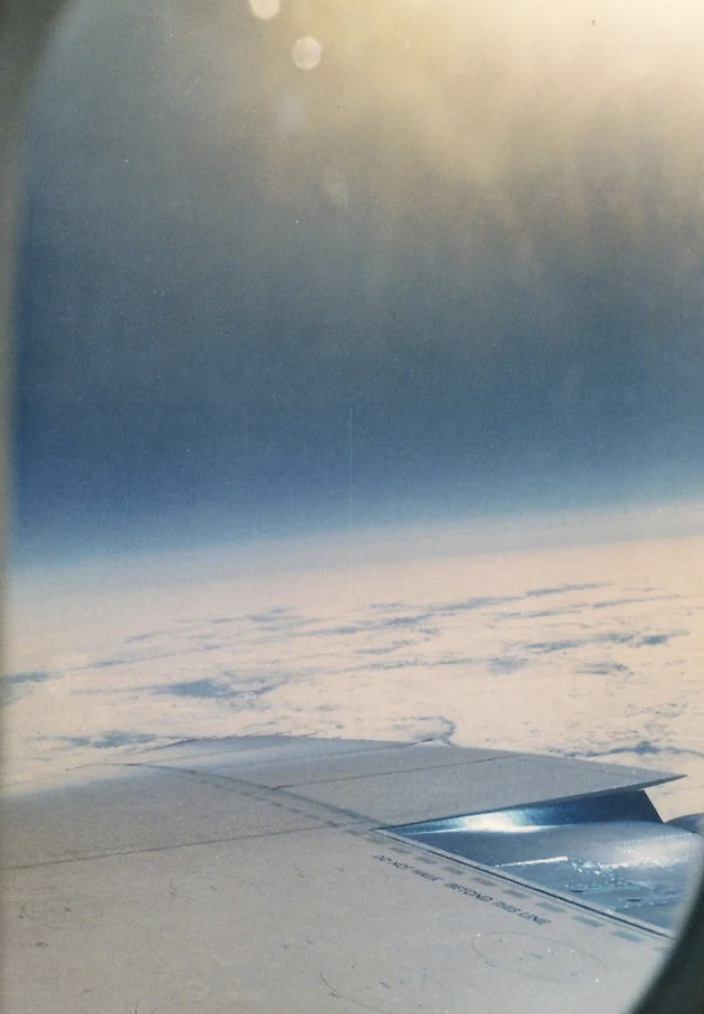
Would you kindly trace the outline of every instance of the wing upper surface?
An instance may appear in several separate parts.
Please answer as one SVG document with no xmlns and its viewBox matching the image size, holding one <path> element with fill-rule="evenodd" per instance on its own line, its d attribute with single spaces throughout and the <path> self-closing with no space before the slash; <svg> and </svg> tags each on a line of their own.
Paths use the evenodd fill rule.
<svg viewBox="0 0 704 1014">
<path fill-rule="evenodd" d="M 12 1014 L 81 1014 L 85 1011 L 149 1012 L 344 1012 L 364 1009 L 392 1014 L 466 1011 L 469 997 L 473 1012 L 560 1010 L 620 1012 L 647 979 L 668 940 L 660 933 L 601 914 L 449 856 L 433 855 L 418 844 L 394 840 L 377 831 L 392 823 L 634 788 L 666 779 L 672 775 L 540 757 L 431 745 L 258 738 L 250 741 L 188 743 L 143 753 L 117 777 L 91 780 L 5 800 L 4 864 L 6 964 L 4 1009 Z"/>
</svg>

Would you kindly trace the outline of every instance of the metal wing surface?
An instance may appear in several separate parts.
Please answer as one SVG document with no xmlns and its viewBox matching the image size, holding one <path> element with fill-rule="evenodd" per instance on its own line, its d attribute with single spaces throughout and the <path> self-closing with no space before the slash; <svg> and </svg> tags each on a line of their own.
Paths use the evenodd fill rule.
<svg viewBox="0 0 704 1014">
<path fill-rule="evenodd" d="M 6 798 L 3 818 L 4 1010 L 9 1014 L 82 1014 L 97 1011 L 119 1014 L 217 1014 L 221 1012 L 343 1014 L 366 1010 L 385 1014 L 520 1011 L 622 1012 L 649 979 L 668 943 L 684 876 L 702 845 L 697 834 L 663 824 L 643 790 L 675 775 L 540 756 L 439 745 L 273 737 L 188 742 L 133 756 L 133 763 L 84 771 L 86 777 L 56 789 Z"/>
</svg>

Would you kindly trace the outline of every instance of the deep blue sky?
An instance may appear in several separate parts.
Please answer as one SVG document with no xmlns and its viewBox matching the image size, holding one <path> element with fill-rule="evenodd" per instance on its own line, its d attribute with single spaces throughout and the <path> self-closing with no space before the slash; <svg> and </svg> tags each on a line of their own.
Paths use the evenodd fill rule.
<svg viewBox="0 0 704 1014">
<path fill-rule="evenodd" d="M 16 421 L 16 555 L 21 560 L 345 527 L 475 516 L 495 512 L 688 497 L 702 488 L 704 200 L 704 89 L 698 64 L 704 21 L 700 7 L 681 1 L 676 18 L 645 0 L 631 20 L 602 3 L 576 5 L 569 16 L 552 5 L 359 0 L 289 3 L 269 22 L 255 18 L 244 2 L 128 1 L 76 5 L 45 66 L 32 113 L 17 296 Z M 290 48 L 305 35 L 322 43 L 321 63 L 308 72 L 295 66 Z"/>
</svg>

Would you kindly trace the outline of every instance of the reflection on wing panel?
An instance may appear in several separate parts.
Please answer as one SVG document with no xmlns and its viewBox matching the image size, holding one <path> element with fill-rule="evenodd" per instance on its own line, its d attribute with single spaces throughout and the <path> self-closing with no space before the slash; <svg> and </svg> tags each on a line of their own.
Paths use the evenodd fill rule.
<svg viewBox="0 0 704 1014">
<path fill-rule="evenodd" d="M 690 831 L 661 821 L 653 805 L 644 792 L 625 792 L 558 803 L 462 816 L 387 829 L 395 834 L 501 871 L 548 890 L 575 897 L 590 905 L 667 929 L 673 928 L 699 862 L 704 858 L 704 840 Z"/>
</svg>

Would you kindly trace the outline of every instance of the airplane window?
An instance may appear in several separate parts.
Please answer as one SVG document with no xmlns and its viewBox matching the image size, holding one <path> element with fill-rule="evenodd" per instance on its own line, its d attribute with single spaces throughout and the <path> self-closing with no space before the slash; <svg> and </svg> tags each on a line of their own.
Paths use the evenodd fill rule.
<svg viewBox="0 0 704 1014">
<path fill-rule="evenodd" d="M 563 1010 L 626 1014 L 673 945 L 700 872 L 704 821 L 702 497 L 704 126 L 704 8 L 694 1 L 520 0 L 77 0 L 66 5 L 46 45 L 30 94 L 14 244 L 11 485 L 2 688 L 5 900 L 4 1008 L 11 1012 L 371 1010 L 387 1014 L 466 1010 Z"/>
</svg>

